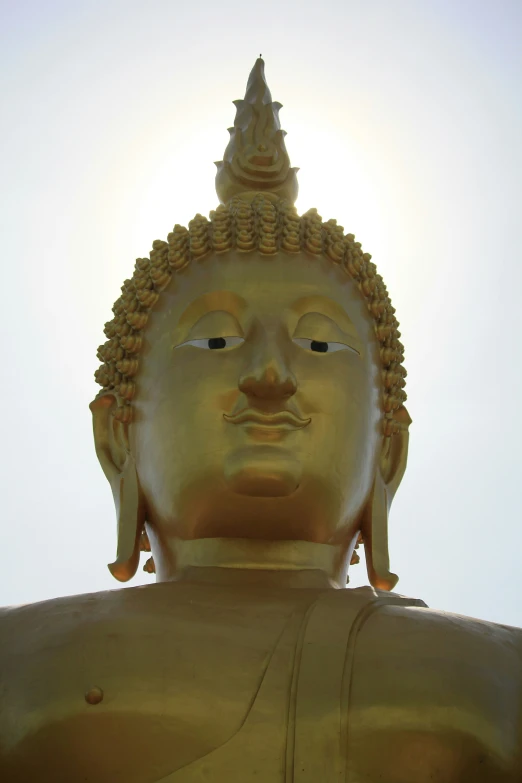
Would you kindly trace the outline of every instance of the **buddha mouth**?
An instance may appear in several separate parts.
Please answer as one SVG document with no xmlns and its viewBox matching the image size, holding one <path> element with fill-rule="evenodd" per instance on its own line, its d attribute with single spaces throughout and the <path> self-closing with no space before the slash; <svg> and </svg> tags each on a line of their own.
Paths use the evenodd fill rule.
<svg viewBox="0 0 522 783">
<path fill-rule="evenodd" d="M 285 410 L 274 413 L 266 414 L 260 412 L 252 409 L 246 408 L 233 415 L 223 414 L 225 421 L 235 424 L 252 423 L 259 426 L 272 427 L 282 429 L 298 429 L 303 428 L 311 422 L 310 418 L 304 420 L 291 411 Z"/>
</svg>

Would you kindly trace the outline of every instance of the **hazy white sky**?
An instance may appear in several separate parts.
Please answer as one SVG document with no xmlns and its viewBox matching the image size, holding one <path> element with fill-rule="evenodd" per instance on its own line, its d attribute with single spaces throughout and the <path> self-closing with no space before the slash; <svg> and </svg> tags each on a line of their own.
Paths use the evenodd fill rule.
<svg viewBox="0 0 522 783">
<path fill-rule="evenodd" d="M 520 191 L 522 184 L 522 6 L 518 0 L 359 0 L 245 3 L 112 0 L 5 0 L 0 4 L 2 215 L 2 488 L 3 506 L 0 604 L 28 602 L 66 594 L 117 588 L 106 567 L 115 553 L 115 525 L 111 494 L 94 455 L 88 404 L 97 391 L 92 376 L 104 324 L 136 257 L 147 254 L 154 238 L 165 238 L 173 226 L 216 207 L 213 161 L 221 159 L 235 111 L 230 101 L 242 97 L 249 71 L 261 51 L 273 97 L 284 104 L 281 116 L 293 165 L 301 166 L 299 210 L 315 206 L 326 220 L 333 216 L 371 252 L 396 306 L 407 354 L 409 409 L 413 418 L 409 466 L 389 520 L 392 569 L 400 575 L 399 592 L 423 598 L 430 606 L 522 626 L 521 327 Z M 352 585 L 366 582 L 363 565 L 351 569 Z M 153 579 L 141 573 L 130 585 Z"/>
</svg>

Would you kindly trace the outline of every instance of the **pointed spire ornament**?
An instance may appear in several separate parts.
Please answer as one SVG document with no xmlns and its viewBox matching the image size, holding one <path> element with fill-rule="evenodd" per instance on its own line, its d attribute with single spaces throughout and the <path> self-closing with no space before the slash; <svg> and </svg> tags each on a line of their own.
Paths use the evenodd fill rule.
<svg viewBox="0 0 522 783">
<path fill-rule="evenodd" d="M 233 101 L 236 108 L 236 115 L 233 128 L 229 128 L 230 138 L 224 154 L 223 161 L 217 162 L 216 191 L 220 202 L 226 204 L 234 195 L 241 195 L 242 200 L 251 201 L 260 191 L 273 201 L 283 199 L 293 204 L 297 197 L 298 191 L 297 174 L 298 168 L 291 168 L 284 141 L 286 132 L 281 129 L 279 118 L 280 103 L 273 101 L 264 74 L 264 60 L 258 58 L 251 72 L 247 85 L 245 99 Z"/>
</svg>

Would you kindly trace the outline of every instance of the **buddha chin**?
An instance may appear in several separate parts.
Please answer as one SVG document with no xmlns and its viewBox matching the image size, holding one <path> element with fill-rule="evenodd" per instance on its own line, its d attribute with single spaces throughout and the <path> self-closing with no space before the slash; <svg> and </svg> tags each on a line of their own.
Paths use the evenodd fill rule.
<svg viewBox="0 0 522 783">
<path fill-rule="evenodd" d="M 224 476 L 229 488 L 236 494 L 254 497 L 281 497 L 288 496 L 295 492 L 299 486 L 301 480 L 302 468 L 301 464 L 289 450 L 282 450 L 273 445 L 256 445 L 245 447 L 232 453 L 225 459 L 224 468 Z"/>
</svg>

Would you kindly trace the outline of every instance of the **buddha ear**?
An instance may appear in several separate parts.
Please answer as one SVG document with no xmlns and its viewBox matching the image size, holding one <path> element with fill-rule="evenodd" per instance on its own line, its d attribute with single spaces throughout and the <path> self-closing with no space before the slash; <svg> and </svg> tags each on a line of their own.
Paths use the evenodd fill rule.
<svg viewBox="0 0 522 783">
<path fill-rule="evenodd" d="M 140 556 L 140 538 L 145 519 L 145 510 L 143 498 L 140 489 L 134 459 L 129 448 L 128 423 L 120 422 L 114 415 L 117 408 L 117 400 L 113 394 L 104 394 L 95 399 L 89 406 L 93 415 L 93 428 L 96 453 L 105 475 L 111 486 L 117 515 L 117 556 L 115 562 L 107 565 L 113 576 L 120 581 L 127 581 L 136 573 Z"/>
<path fill-rule="evenodd" d="M 373 488 L 369 499 L 363 513 L 361 529 L 365 547 L 365 554 L 369 581 L 373 587 L 389 591 L 393 589 L 398 581 L 398 576 L 390 571 L 388 544 L 388 516 L 392 501 L 406 469 L 409 437 L 408 429 L 411 419 L 405 407 L 401 407 L 393 416 L 392 423 L 394 431 L 392 435 L 384 437 Z"/>
</svg>

